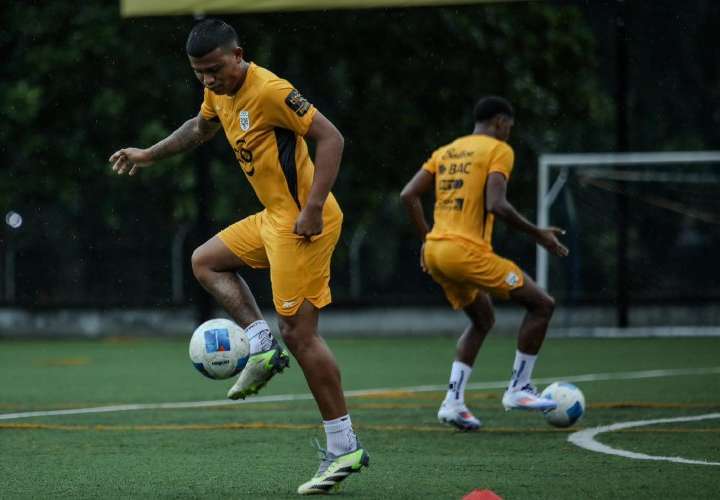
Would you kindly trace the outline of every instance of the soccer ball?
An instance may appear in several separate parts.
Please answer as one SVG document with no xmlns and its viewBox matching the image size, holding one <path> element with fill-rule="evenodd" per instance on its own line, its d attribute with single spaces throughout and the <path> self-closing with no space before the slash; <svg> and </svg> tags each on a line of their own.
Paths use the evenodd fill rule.
<svg viewBox="0 0 720 500">
<path fill-rule="evenodd" d="M 565 382 L 554 382 L 542 391 L 541 397 L 553 400 L 557 403 L 557 408 L 544 413 L 546 419 L 552 426 L 564 428 L 571 426 L 583 416 L 586 407 L 584 395 L 575 385 Z"/>
<path fill-rule="evenodd" d="M 197 327 L 193 333 L 189 347 L 189 356 L 196 369 L 205 376 L 214 379 L 225 379 L 237 374 L 245 367 L 249 357 L 250 347 L 248 339 L 243 329 L 233 322 L 227 319 L 211 319 Z"/>
</svg>

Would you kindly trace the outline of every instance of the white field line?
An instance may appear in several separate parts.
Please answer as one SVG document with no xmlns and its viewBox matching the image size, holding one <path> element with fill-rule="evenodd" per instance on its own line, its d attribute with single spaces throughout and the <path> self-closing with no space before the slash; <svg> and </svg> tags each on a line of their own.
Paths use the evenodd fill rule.
<svg viewBox="0 0 720 500">
<path fill-rule="evenodd" d="M 720 419 L 720 413 L 711 413 L 702 415 L 683 417 L 634 421 L 596 427 L 575 432 L 568 437 L 568 441 L 580 447 L 591 451 L 628 458 L 642 460 L 667 461 L 676 463 L 700 465 L 709 465 L 720 466 L 720 462 L 712 462 L 700 460 L 693 460 L 680 457 L 656 456 L 633 452 L 615 448 L 605 445 L 595 440 L 595 438 L 598 434 L 630 428 L 666 423 L 689 422 L 711 419 Z"/>
<path fill-rule="evenodd" d="M 131 404 L 58 410 L 20 412 L 14 413 L 0 413 L 0 421 L 39 417 L 103 413 L 130 411 L 197 408 L 247 404 L 312 400 L 312 395 L 308 393 L 262 396 L 240 401 L 224 400 Z M 695 375 L 702 375 L 720 373 L 720 366 L 714 367 L 682 369 L 649 370 L 643 371 L 600 373 L 541 378 L 535 379 L 536 383 L 551 383 L 558 380 L 578 383 L 583 382 L 653 378 Z M 371 396 L 391 392 L 423 392 L 442 391 L 447 389 L 447 384 L 406 387 L 383 388 L 363 390 L 351 390 L 345 392 L 346 397 L 356 397 Z M 468 384 L 467 389 L 481 390 L 488 389 L 501 389 L 506 387 L 508 380 Z"/>
</svg>

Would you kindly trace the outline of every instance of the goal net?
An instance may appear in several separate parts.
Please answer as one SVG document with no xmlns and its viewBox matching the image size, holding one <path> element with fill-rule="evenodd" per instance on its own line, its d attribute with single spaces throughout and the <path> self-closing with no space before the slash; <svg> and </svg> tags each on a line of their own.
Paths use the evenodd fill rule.
<svg viewBox="0 0 720 500">
<path fill-rule="evenodd" d="M 552 329 L 555 335 L 578 335 L 613 336 L 720 335 L 720 173 L 720 151 L 680 152 L 542 155 L 539 160 L 538 199 L 538 226 L 559 226 L 568 230 L 563 239 L 571 253 L 565 258 L 552 257 L 539 247 L 536 258 L 536 280 L 557 299 L 558 306 Z"/>
</svg>

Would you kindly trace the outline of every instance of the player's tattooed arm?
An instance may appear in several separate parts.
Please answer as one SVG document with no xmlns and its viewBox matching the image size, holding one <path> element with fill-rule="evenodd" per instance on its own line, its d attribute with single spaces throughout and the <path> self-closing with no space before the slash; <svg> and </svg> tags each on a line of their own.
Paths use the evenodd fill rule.
<svg viewBox="0 0 720 500">
<path fill-rule="evenodd" d="M 187 121 L 166 138 L 146 149 L 134 148 L 124 148 L 117 151 L 109 158 L 113 170 L 119 174 L 129 171 L 129 175 L 134 175 L 138 168 L 147 167 L 158 161 L 176 154 L 188 151 L 207 141 L 214 136 L 221 127 L 220 123 L 206 120 L 199 113 L 197 116 Z"/>
<path fill-rule="evenodd" d="M 566 256 L 570 251 L 558 240 L 558 236 L 565 234 L 564 230 L 556 227 L 540 228 L 536 226 L 516 210 L 506 197 L 507 187 L 507 181 L 504 175 L 498 172 L 491 172 L 488 178 L 487 183 L 485 204 L 487 210 L 517 230 L 527 233 L 535 239 L 537 243 L 556 256 Z"/>
<path fill-rule="evenodd" d="M 221 127 L 220 123 L 206 120 L 199 113 L 197 116 L 187 121 L 165 139 L 152 146 L 148 150 L 152 161 L 157 161 L 179 153 L 188 151 L 211 139 Z"/>
</svg>

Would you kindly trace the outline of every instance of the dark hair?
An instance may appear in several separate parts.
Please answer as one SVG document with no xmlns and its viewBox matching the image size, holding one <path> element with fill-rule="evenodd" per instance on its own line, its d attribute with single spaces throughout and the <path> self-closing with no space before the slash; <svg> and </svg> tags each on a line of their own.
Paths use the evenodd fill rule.
<svg viewBox="0 0 720 500">
<path fill-rule="evenodd" d="M 186 44 L 186 51 L 189 56 L 196 57 L 202 57 L 219 47 L 238 43 L 238 35 L 232 26 L 218 19 L 205 19 L 196 24 L 191 31 L 188 36 Z"/>
<path fill-rule="evenodd" d="M 512 118 L 515 115 L 513 109 L 510 103 L 504 98 L 496 96 L 488 96 L 480 99 L 476 104 L 474 108 L 474 114 L 475 122 L 483 122 L 491 119 L 500 114 L 505 115 Z"/>
</svg>

